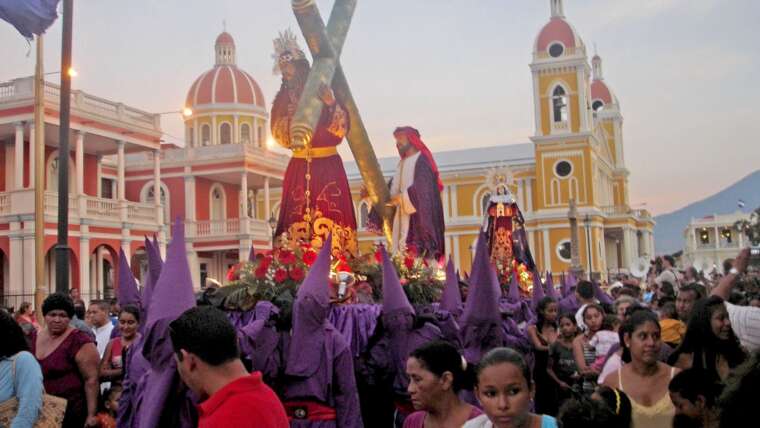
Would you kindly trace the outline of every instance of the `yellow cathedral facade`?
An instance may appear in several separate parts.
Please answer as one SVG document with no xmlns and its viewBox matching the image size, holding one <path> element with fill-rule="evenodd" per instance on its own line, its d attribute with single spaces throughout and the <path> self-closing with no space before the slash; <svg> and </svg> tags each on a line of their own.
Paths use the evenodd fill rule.
<svg viewBox="0 0 760 428">
<path fill-rule="evenodd" d="M 474 147 L 453 151 L 433 151 L 445 186 L 442 195 L 446 225 L 446 251 L 461 271 L 470 271 L 474 246 L 493 187 L 488 179 L 495 173 L 503 175 L 523 214 L 530 247 L 538 268 L 556 273 L 569 270 L 571 262 L 571 234 L 568 216 L 570 200 L 574 200 L 577 206 L 578 248 L 581 269 L 603 278 L 612 273 L 624 272 L 654 253 L 653 228 L 655 223 L 647 210 L 631 208 L 628 191 L 628 172 L 624 159 L 623 119 L 619 102 L 605 80 L 600 56 L 596 55 L 589 62 L 586 47 L 576 30 L 565 18 L 563 0 L 550 0 L 551 17 L 536 36 L 530 68 L 533 79 L 533 95 L 535 130 L 530 142 L 489 147 Z M 354 192 L 361 250 L 367 250 L 378 241 L 379 237 L 362 230 L 366 223 L 369 205 L 359 197 L 361 179 L 355 163 L 346 161 L 346 170 Z M 398 157 L 379 159 L 385 177 L 392 177 L 398 162 Z"/>
</svg>

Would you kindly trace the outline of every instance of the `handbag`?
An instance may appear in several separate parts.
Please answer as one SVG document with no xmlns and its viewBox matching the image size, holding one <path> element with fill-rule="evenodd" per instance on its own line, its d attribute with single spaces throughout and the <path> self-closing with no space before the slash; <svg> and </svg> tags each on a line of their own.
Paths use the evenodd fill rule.
<svg viewBox="0 0 760 428">
<path fill-rule="evenodd" d="M 39 411 L 38 418 L 34 425 L 34 428 L 61 428 L 66 410 L 67 403 L 66 399 L 44 393 L 43 390 L 42 405 Z M 15 396 L 1 403 L 0 404 L 0 427 L 10 427 L 13 420 L 18 412 L 19 401 Z M 12 363 L 12 370 L 13 383 L 15 386 L 16 366 L 16 358 L 18 354 L 11 359 Z"/>
</svg>

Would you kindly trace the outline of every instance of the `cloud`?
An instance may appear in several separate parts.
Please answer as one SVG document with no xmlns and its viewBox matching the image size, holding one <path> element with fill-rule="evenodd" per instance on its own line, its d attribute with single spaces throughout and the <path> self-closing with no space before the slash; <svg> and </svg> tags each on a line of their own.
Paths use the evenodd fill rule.
<svg viewBox="0 0 760 428">
<path fill-rule="evenodd" d="M 624 22 L 629 24 L 633 21 L 642 20 L 677 11 L 683 15 L 700 16 L 708 13 L 720 2 L 716 0 L 653 0 L 615 1 L 603 0 L 588 6 L 584 14 L 588 16 L 594 16 L 598 25 L 603 26 Z"/>
</svg>

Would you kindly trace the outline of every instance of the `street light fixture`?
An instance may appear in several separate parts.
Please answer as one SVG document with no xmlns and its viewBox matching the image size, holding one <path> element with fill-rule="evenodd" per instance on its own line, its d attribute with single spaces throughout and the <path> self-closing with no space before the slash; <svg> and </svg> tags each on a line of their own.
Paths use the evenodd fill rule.
<svg viewBox="0 0 760 428">
<path fill-rule="evenodd" d="M 275 236 L 278 221 L 275 217 L 273 212 L 270 213 L 270 217 L 268 220 L 268 224 L 270 228 L 271 232 L 271 239 L 272 249 L 274 250 L 275 245 L 275 241 L 276 235 Z"/>
<path fill-rule="evenodd" d="M 592 260 L 591 262 L 592 253 L 591 246 L 592 246 L 590 229 L 591 219 L 590 215 L 587 214 L 584 218 L 584 224 L 586 231 L 587 260 L 588 266 L 588 274 L 589 280 L 592 280 Z"/>
<path fill-rule="evenodd" d="M 78 72 L 72 67 L 71 66 L 68 70 L 68 76 L 71 77 L 76 77 L 78 76 Z M 50 75 L 59 74 L 61 73 L 60 69 L 59 71 L 55 71 L 44 73 L 44 75 Z"/>
<path fill-rule="evenodd" d="M 180 114 L 184 117 L 188 117 L 193 115 L 193 111 L 190 107 L 185 107 L 181 110 L 175 110 L 162 112 L 154 113 L 158 115 L 176 114 Z"/>
</svg>

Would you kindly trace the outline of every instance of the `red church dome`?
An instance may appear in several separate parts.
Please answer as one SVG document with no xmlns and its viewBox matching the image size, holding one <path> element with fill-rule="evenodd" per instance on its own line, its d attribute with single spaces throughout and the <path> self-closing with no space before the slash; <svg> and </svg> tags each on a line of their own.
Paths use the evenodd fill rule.
<svg viewBox="0 0 760 428">
<path fill-rule="evenodd" d="M 252 76 L 236 66 L 234 40 L 230 34 L 225 31 L 218 36 L 215 43 L 216 63 L 214 67 L 200 75 L 191 86 L 187 94 L 185 106 L 194 110 L 199 106 L 211 104 L 245 104 L 265 108 L 265 100 L 261 88 Z"/>
</svg>

